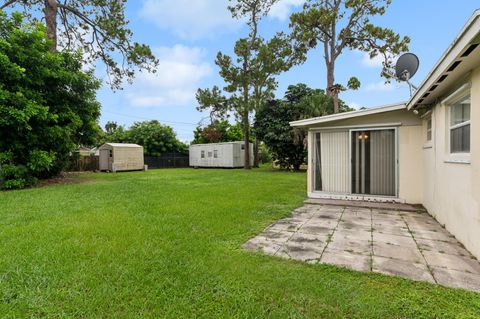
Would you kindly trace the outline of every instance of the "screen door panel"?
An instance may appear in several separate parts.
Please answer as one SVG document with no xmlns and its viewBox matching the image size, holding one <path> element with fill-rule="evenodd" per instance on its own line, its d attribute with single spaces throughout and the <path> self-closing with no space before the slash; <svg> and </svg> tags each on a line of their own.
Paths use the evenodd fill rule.
<svg viewBox="0 0 480 319">
<path fill-rule="evenodd" d="M 333 193 L 350 193 L 349 170 L 349 131 L 336 131 L 334 132 L 327 132 L 315 133 L 314 138 L 314 190 L 319 191 Z"/>
<path fill-rule="evenodd" d="M 396 196 L 396 174 L 395 129 L 389 129 L 387 130 L 373 130 L 353 131 L 351 138 L 351 157 L 352 161 L 351 165 L 352 189 L 352 193 L 357 194 L 375 195 L 392 196 Z"/>
</svg>

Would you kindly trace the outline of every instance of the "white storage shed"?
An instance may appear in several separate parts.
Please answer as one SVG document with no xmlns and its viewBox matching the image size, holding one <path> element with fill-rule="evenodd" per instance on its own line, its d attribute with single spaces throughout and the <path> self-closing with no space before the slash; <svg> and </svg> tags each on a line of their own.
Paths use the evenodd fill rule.
<svg viewBox="0 0 480 319">
<path fill-rule="evenodd" d="M 110 171 L 114 172 L 119 171 L 144 170 L 144 152 L 142 146 L 135 144 L 113 143 L 108 143 L 103 145 L 99 149 L 99 166 L 101 171 Z"/>
<path fill-rule="evenodd" d="M 243 141 L 238 141 L 234 142 L 217 143 L 207 144 L 200 144 L 190 145 L 189 150 L 189 162 L 191 167 L 207 167 L 230 168 L 237 168 L 244 167 L 245 146 Z M 250 155 L 250 164 L 253 165 L 253 144 L 249 143 Z"/>
</svg>

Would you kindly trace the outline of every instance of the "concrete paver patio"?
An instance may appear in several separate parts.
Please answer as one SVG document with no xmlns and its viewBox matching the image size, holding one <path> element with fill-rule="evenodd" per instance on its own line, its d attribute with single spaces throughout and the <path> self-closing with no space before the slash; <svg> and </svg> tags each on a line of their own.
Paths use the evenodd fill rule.
<svg viewBox="0 0 480 319">
<path fill-rule="evenodd" d="M 313 263 L 326 263 L 365 272 L 374 272 L 408 278 L 413 280 L 426 281 L 456 288 L 461 288 L 480 292 L 480 263 L 447 231 L 427 213 L 388 210 L 377 208 L 347 207 L 328 205 L 307 204 L 294 211 L 291 217 L 282 219 L 266 228 L 262 233 L 245 243 L 244 248 L 253 251 L 260 251 L 266 254 Z"/>
</svg>

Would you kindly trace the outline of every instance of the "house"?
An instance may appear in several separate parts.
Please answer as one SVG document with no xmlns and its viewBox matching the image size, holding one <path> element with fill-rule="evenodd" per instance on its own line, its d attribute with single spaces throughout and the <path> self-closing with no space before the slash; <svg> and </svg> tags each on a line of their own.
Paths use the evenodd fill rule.
<svg viewBox="0 0 480 319">
<path fill-rule="evenodd" d="M 237 168 L 244 167 L 245 155 L 245 143 L 242 141 L 237 141 L 233 142 L 216 143 L 206 144 L 192 144 L 189 148 L 189 162 L 191 167 L 207 167 L 230 168 Z M 250 164 L 253 165 L 253 144 L 249 142 L 250 158 Z"/>
<path fill-rule="evenodd" d="M 480 10 L 475 12 L 409 101 L 404 103 L 292 122 L 292 126 L 308 129 L 308 197 L 323 198 L 420 203 L 477 257 L 480 258 L 480 22 Z"/>
<path fill-rule="evenodd" d="M 80 146 L 75 150 L 75 154 L 76 153 L 80 156 L 90 156 L 91 149 L 87 147 L 81 146 Z"/>
<path fill-rule="evenodd" d="M 101 171 L 109 171 L 113 172 L 122 171 L 143 170 L 145 169 L 144 162 L 144 152 L 142 146 L 135 144 L 113 143 L 109 143 L 102 145 L 99 149 L 99 166 Z"/>
</svg>

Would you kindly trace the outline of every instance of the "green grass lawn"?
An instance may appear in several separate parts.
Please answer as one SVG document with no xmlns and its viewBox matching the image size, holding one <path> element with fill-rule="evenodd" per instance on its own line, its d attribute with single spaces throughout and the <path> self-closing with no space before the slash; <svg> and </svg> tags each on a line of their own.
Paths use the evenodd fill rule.
<svg viewBox="0 0 480 319">
<path fill-rule="evenodd" d="M 304 173 L 285 173 L 263 168 L 249 172 L 242 170 L 203 170 L 183 169 L 111 174 L 82 174 L 76 183 L 0 193 L 0 317 L 80 317 L 154 317 L 257 318 L 261 317 L 376 318 L 478 318 L 480 314 L 480 294 L 374 274 L 359 273 L 324 265 L 310 265 L 243 251 L 240 246 L 273 221 L 289 214 L 292 209 L 301 205 L 306 193 Z"/>
</svg>

